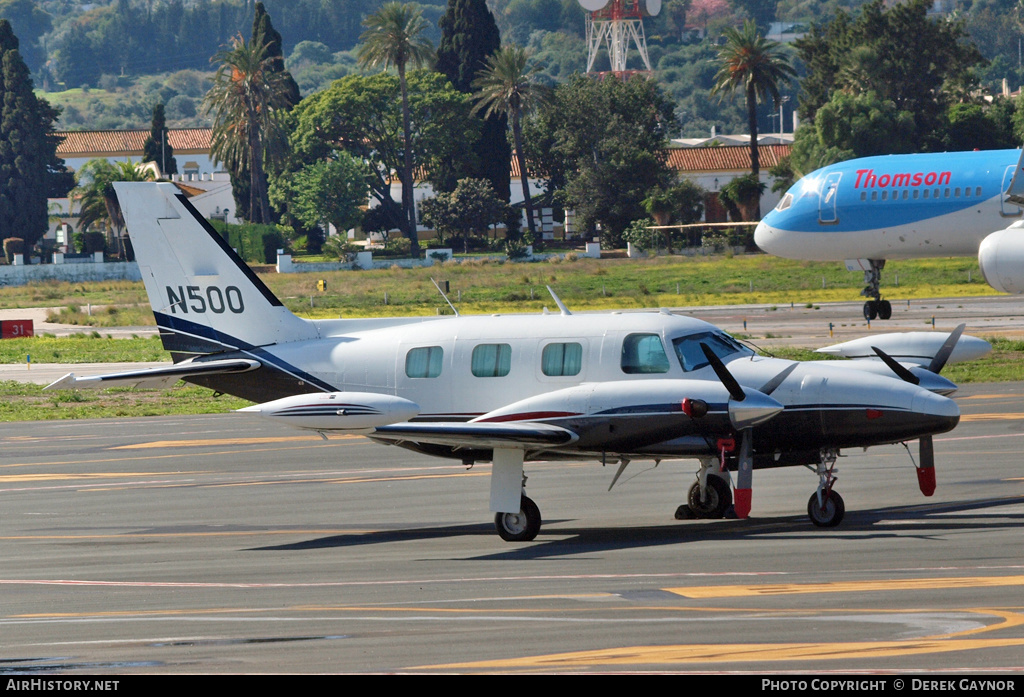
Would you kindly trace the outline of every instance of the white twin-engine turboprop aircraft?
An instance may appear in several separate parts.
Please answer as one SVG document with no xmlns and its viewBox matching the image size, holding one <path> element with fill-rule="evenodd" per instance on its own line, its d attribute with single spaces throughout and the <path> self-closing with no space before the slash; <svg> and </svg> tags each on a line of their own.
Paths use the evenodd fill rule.
<svg viewBox="0 0 1024 697">
<path fill-rule="evenodd" d="M 114 184 L 161 335 L 176 363 L 166 368 L 81 378 L 70 374 L 50 387 L 161 386 L 184 380 L 259 403 L 241 410 L 307 430 L 362 432 L 372 440 L 466 463 L 491 462 L 490 502 L 499 535 L 506 540 L 533 540 L 542 524 L 539 509 L 524 493 L 524 461 L 586 459 L 619 464 L 612 486 L 631 459 L 697 458 L 701 465 L 683 511 L 695 517 L 723 517 L 731 504 L 738 518 L 750 513 L 752 469 L 794 465 L 815 466 L 819 482 L 807 505 L 811 521 L 818 526 L 837 526 L 844 514 L 844 502 L 833 488 L 839 449 L 920 440 L 919 486 L 927 496 L 935 489 L 932 435 L 955 428 L 960 411 L 948 396 L 957 386 L 937 374 L 948 360 L 966 360 L 986 353 L 989 344 L 977 338 L 929 333 L 879 336 L 871 343 L 874 360 L 798 362 L 759 356 L 709 323 L 664 312 L 571 315 L 557 299 L 561 314 L 383 319 L 304 320 L 290 313 L 171 183 Z M 858 344 L 830 347 L 834 353 L 859 352 Z"/>
</svg>

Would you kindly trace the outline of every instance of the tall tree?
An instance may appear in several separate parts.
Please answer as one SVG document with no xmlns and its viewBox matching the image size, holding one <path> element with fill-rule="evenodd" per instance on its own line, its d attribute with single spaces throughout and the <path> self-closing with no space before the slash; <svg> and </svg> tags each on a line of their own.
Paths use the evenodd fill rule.
<svg viewBox="0 0 1024 697">
<path fill-rule="evenodd" d="M 359 63 L 364 67 L 395 67 L 398 73 L 401 95 L 404 146 L 403 161 L 400 177 L 402 184 L 402 201 L 407 236 L 410 240 L 411 251 L 414 258 L 420 257 L 415 217 L 412 139 L 406 72 L 407 66 L 421 67 L 431 62 L 434 56 L 433 48 L 424 35 L 428 25 L 417 8 L 397 2 L 388 2 L 378 12 L 364 19 L 365 32 L 361 36 L 362 44 L 358 50 Z"/>
<path fill-rule="evenodd" d="M 863 6 L 856 18 L 842 10 L 826 25 L 813 25 L 809 33 L 794 43 L 798 56 L 807 69 L 807 77 L 801 81 L 800 116 L 804 125 L 814 120 L 819 109 L 829 102 L 837 91 L 855 94 L 874 93 L 880 100 L 893 102 L 897 111 L 911 113 L 919 133 L 919 151 L 942 150 L 943 117 L 948 104 L 971 89 L 974 68 L 985 63 L 977 48 L 970 43 L 963 20 L 935 21 L 928 16 L 932 0 L 908 0 L 887 8 L 881 0 L 873 0 Z"/>
<path fill-rule="evenodd" d="M 581 230 L 593 231 L 600 223 L 602 245 L 617 246 L 621 241 L 621 234 L 630 223 L 646 215 L 641 203 L 653 187 L 669 185 L 672 175 L 666 164 L 665 150 L 669 137 L 677 132 L 674 105 L 655 81 L 638 76 L 625 80 L 617 79 L 595 80 L 578 74 L 555 88 L 551 100 L 524 125 L 525 150 L 534 174 L 547 178 L 548 191 L 574 210 Z"/>
<path fill-rule="evenodd" d="M 252 43 L 265 45 L 269 68 L 269 72 L 281 74 L 285 105 L 284 110 L 289 111 L 302 100 L 299 87 L 284 64 L 281 34 L 273 27 L 269 13 L 266 10 L 263 2 L 256 2 L 251 37 Z M 239 216 L 251 220 L 250 207 L 250 186 L 251 174 L 245 166 L 231 171 L 232 191 Z"/>
<path fill-rule="evenodd" d="M 28 249 L 47 232 L 48 222 L 47 195 L 63 196 L 70 187 L 54 192 L 55 173 L 63 169 L 63 161 L 56 157 L 57 140 L 51 131 L 59 113 L 44 100 L 35 96 L 28 69 L 18 50 L 19 43 L 8 20 L 0 18 L 0 238 L 17 237 L 25 240 Z"/>
<path fill-rule="evenodd" d="M 755 22 L 747 20 L 740 31 L 731 26 L 724 33 L 726 42 L 719 51 L 720 68 L 717 74 L 713 94 L 742 88 L 745 92 L 750 140 L 751 174 L 755 179 L 759 176 L 760 168 L 758 142 L 757 103 L 771 99 L 774 105 L 780 100 L 779 85 L 795 77 L 795 72 L 778 43 L 765 39 L 760 33 Z"/>
<path fill-rule="evenodd" d="M 273 69 L 273 60 L 267 57 L 266 45 L 259 42 L 248 42 L 239 36 L 233 40 L 231 48 L 220 52 L 213 59 L 221 64 L 214 77 L 213 86 L 204 99 L 204 112 L 214 114 L 211 150 L 216 159 L 225 163 L 231 171 L 246 167 L 249 172 L 249 221 L 259 223 L 271 222 L 264 157 L 274 154 L 283 138 L 280 115 L 288 108 L 286 84 L 282 73 Z"/>
<path fill-rule="evenodd" d="M 442 34 L 438 48 L 435 69 L 447 77 L 458 90 L 467 93 L 474 92 L 473 82 L 481 70 L 485 69 L 487 59 L 501 47 L 500 34 L 494 17 L 484 0 L 448 0 L 447 7 L 439 22 Z M 510 173 L 509 163 L 511 154 L 507 136 L 508 125 L 506 115 L 497 113 L 483 119 L 480 138 L 471 146 L 477 158 L 472 173 L 451 173 L 447 188 L 455 185 L 455 181 L 467 176 L 487 179 L 498 196 L 507 201 L 510 194 Z"/>
<path fill-rule="evenodd" d="M 403 116 L 400 104 L 400 88 L 397 77 L 389 72 L 371 75 L 352 74 L 336 81 L 328 88 L 304 99 L 291 115 L 294 125 L 290 139 L 292 159 L 288 167 L 295 173 L 309 162 L 325 159 L 335 159 L 342 150 L 371 165 L 369 189 L 381 206 L 373 208 L 373 229 L 385 231 L 397 228 L 404 231 L 407 219 L 401 206 L 392 198 L 391 187 L 394 172 L 401 171 L 404 161 Z M 456 90 L 441 74 L 428 70 L 415 70 L 408 74 L 409 109 L 411 114 L 413 166 L 436 186 L 436 173 L 465 150 L 463 144 L 477 139 L 479 121 L 469 116 L 472 106 L 470 96 Z"/>
<path fill-rule="evenodd" d="M 487 118 L 502 113 L 510 119 L 517 158 L 530 238 L 532 242 L 536 242 L 536 232 L 522 128 L 523 115 L 529 113 L 548 98 L 550 90 L 535 80 L 536 69 L 528 67 L 529 55 L 525 49 L 514 46 L 507 46 L 488 57 L 486 66 L 472 84 L 477 90 L 475 96 L 478 101 L 475 111 L 482 111 Z"/>
<path fill-rule="evenodd" d="M 158 103 L 153 108 L 150 136 L 145 141 L 143 147 L 143 162 L 156 162 L 160 167 L 162 175 L 176 174 L 178 170 L 173 154 L 173 149 L 168 141 L 168 134 L 163 103 Z"/>
</svg>

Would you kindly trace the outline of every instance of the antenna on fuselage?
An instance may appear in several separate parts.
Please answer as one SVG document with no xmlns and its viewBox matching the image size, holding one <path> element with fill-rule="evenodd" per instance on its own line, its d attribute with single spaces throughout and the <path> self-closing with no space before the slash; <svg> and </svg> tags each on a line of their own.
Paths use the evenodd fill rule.
<svg viewBox="0 0 1024 697">
<path fill-rule="evenodd" d="M 552 288 L 549 286 L 545 286 L 556 304 L 560 310 L 561 314 L 567 316 L 572 314 L 563 303 Z"/>
<path fill-rule="evenodd" d="M 435 287 L 449 306 L 453 311 L 456 316 L 459 316 L 459 313 L 446 294 L 435 280 L 431 277 L 431 281 L 435 286 Z"/>
</svg>

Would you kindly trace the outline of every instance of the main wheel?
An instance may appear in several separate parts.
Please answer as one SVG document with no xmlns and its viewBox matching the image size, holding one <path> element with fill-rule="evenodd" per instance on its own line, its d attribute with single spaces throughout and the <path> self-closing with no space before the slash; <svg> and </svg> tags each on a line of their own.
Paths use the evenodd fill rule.
<svg viewBox="0 0 1024 697">
<path fill-rule="evenodd" d="M 495 527 L 500 537 L 506 541 L 532 541 L 539 532 L 542 523 L 540 511 L 536 504 L 528 497 L 524 495 L 521 499 L 521 507 L 519 513 L 510 513 L 498 512 L 495 517 Z"/>
<path fill-rule="evenodd" d="M 892 307 L 890 302 L 886 300 L 878 301 L 877 310 L 879 319 L 884 320 L 889 320 L 892 315 Z"/>
<path fill-rule="evenodd" d="M 732 493 L 729 483 L 717 476 L 708 476 L 705 501 L 701 502 L 699 482 L 694 482 L 688 493 L 688 504 L 692 512 L 699 518 L 715 519 L 722 518 L 728 508 L 732 503 Z"/>
<path fill-rule="evenodd" d="M 876 319 L 878 315 L 878 303 L 872 300 L 864 303 L 863 310 L 863 314 L 866 320 L 869 321 Z"/>
<path fill-rule="evenodd" d="M 845 515 L 845 505 L 841 496 L 837 492 L 831 491 L 823 506 L 819 505 L 817 492 L 813 493 L 808 502 L 808 515 L 812 523 L 818 527 L 835 527 L 839 525 Z"/>
</svg>

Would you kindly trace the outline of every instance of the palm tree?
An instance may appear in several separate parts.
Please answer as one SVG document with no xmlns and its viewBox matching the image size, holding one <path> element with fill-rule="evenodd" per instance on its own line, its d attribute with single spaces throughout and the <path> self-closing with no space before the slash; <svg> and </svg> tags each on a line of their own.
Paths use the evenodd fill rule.
<svg viewBox="0 0 1024 697">
<path fill-rule="evenodd" d="M 483 110 L 485 118 L 490 118 L 494 113 L 508 115 L 512 131 L 531 241 L 535 240 L 536 232 L 522 136 L 522 118 L 548 99 L 551 89 L 533 79 L 537 69 L 528 67 L 529 53 L 526 49 L 511 45 L 500 49 L 488 57 L 486 67 L 480 71 L 472 84 L 477 91 L 473 97 L 478 101 L 473 113 Z"/>
<path fill-rule="evenodd" d="M 213 86 L 203 100 L 205 114 L 214 113 L 211 150 L 215 158 L 234 170 L 246 167 L 250 174 L 250 222 L 267 223 L 271 218 L 264 161 L 268 156 L 273 157 L 283 138 L 279 115 L 289 108 L 287 74 L 276 70 L 276 57 L 269 56 L 262 35 L 247 43 L 240 35 L 233 39 L 231 47 L 218 53 L 212 60 L 221 64 L 214 77 Z"/>
<path fill-rule="evenodd" d="M 406 69 L 409 63 L 418 68 L 429 64 L 434 58 L 433 47 L 424 35 L 428 26 L 419 9 L 412 5 L 389 1 L 378 12 L 367 17 L 363 23 L 366 29 L 360 38 L 362 43 L 357 52 L 360 65 L 365 68 L 383 67 L 386 71 L 392 64 L 397 69 L 401 92 L 404 147 L 403 170 L 400 177 L 402 184 L 402 201 L 407 236 L 410 240 L 413 257 L 420 257 L 415 218 L 412 143 L 412 132 L 407 90 Z"/>
<path fill-rule="evenodd" d="M 716 82 L 712 90 L 712 94 L 735 90 L 741 86 L 745 91 L 750 135 L 751 163 L 751 176 L 757 179 L 760 169 L 758 145 L 757 110 L 757 101 L 766 102 L 770 96 L 774 104 L 780 100 L 779 84 L 790 81 L 796 74 L 777 42 L 767 40 L 758 31 L 756 23 L 748 19 L 741 30 L 731 27 L 725 30 L 726 43 L 720 48 L 718 59 L 721 66 L 715 78 Z"/>
<path fill-rule="evenodd" d="M 103 159 L 89 160 L 79 171 L 78 176 L 79 185 L 71 192 L 72 197 L 79 199 L 79 227 L 83 232 L 95 223 L 102 223 L 109 231 L 115 231 L 119 246 L 123 245 L 124 218 L 113 186 L 113 182 L 137 182 L 152 181 L 156 178 L 153 169 L 141 163 L 134 163 L 130 160 L 112 163 Z"/>
</svg>

